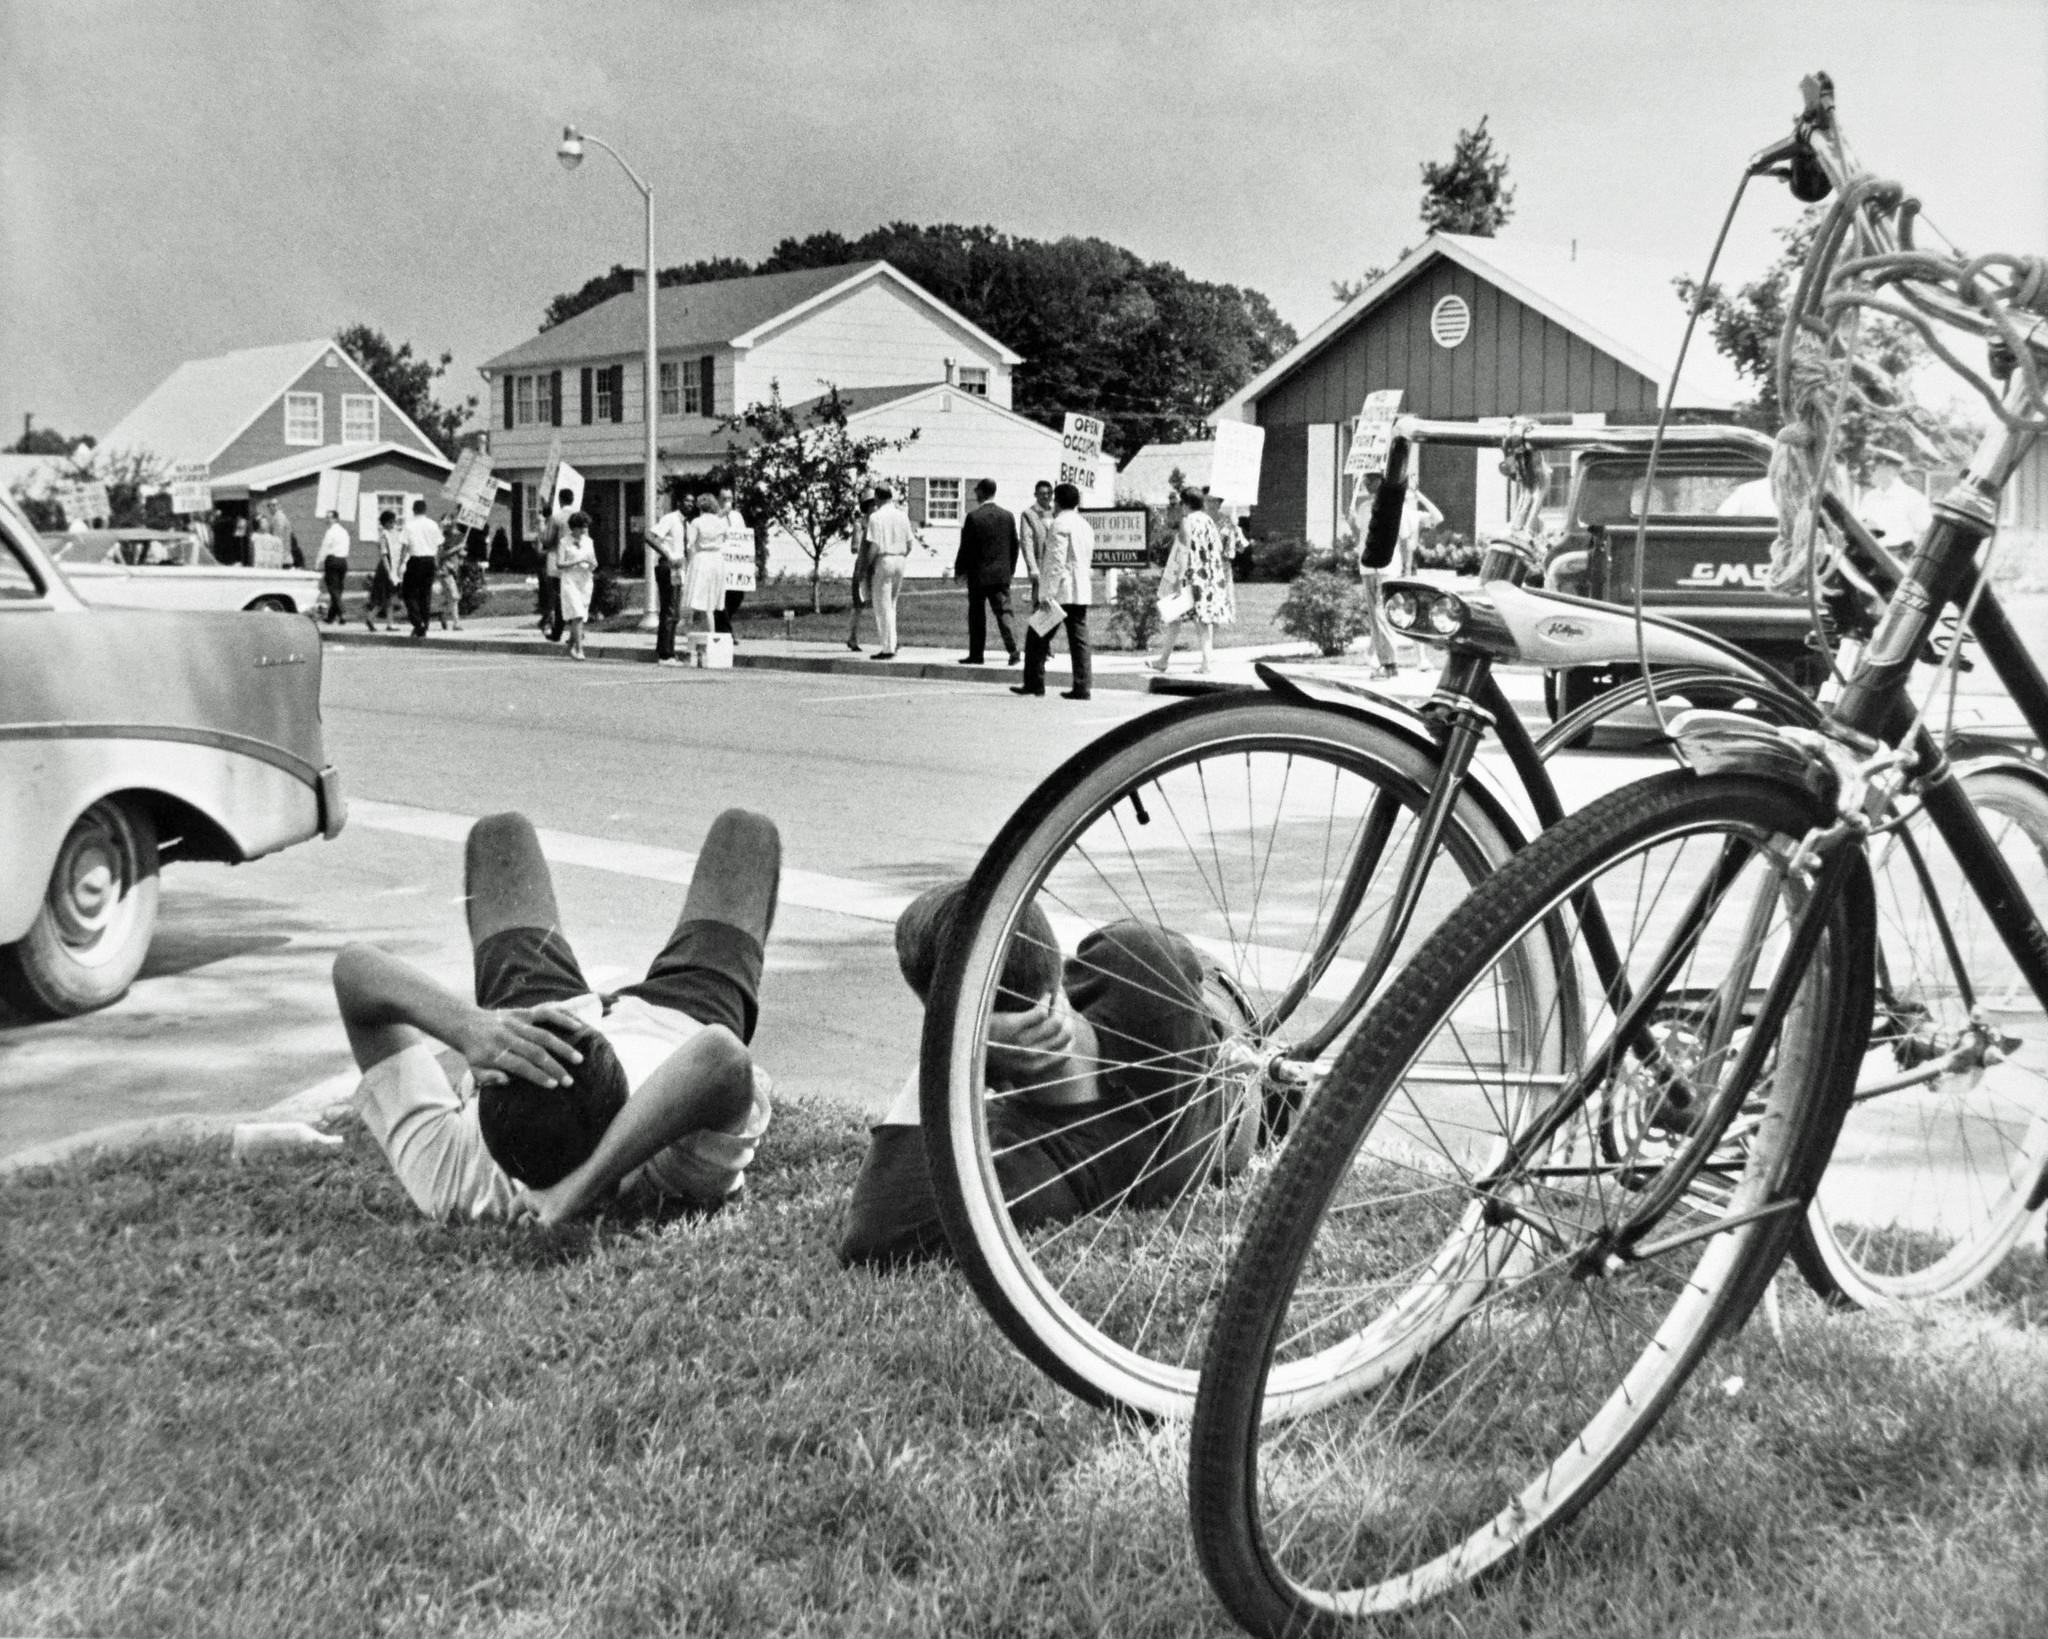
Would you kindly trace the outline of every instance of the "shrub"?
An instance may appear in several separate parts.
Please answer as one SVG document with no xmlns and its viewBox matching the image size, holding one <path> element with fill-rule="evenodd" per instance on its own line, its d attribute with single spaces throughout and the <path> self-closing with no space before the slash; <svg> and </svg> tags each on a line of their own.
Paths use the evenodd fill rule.
<svg viewBox="0 0 2048 1639">
<path fill-rule="evenodd" d="M 624 588 L 617 569 L 600 565 L 595 572 L 590 611 L 592 620 L 601 620 L 615 617 L 623 611 L 625 604 Z"/>
<path fill-rule="evenodd" d="M 1157 602 L 1161 577 L 1157 574 L 1128 570 L 1119 575 L 1117 591 L 1107 625 L 1107 635 L 1113 647 L 1131 650 L 1148 650 L 1160 629 Z"/>
<path fill-rule="evenodd" d="M 490 599 L 485 559 L 471 553 L 462 558 L 457 578 L 459 612 L 466 617 L 480 614 L 487 609 Z"/>
<path fill-rule="evenodd" d="M 1298 534 L 1257 539 L 1250 546 L 1248 566 L 1240 578 L 1249 581 L 1282 582 L 1292 581 L 1302 570 L 1311 556 L 1307 544 Z"/>
<path fill-rule="evenodd" d="M 1313 643 L 1321 655 L 1340 656 L 1354 639 L 1367 631 L 1369 618 L 1363 592 L 1355 575 L 1346 576 L 1321 567 L 1304 570 L 1295 580 L 1275 615 L 1275 622 L 1287 635 Z"/>
</svg>

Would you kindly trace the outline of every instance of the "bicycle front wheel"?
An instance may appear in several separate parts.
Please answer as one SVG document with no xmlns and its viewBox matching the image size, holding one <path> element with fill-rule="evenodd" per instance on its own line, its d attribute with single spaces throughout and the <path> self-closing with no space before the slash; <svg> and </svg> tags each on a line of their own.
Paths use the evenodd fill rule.
<svg viewBox="0 0 2048 1639">
<path fill-rule="evenodd" d="M 970 885 L 928 1006 L 922 1063 L 923 1121 L 945 1231 L 973 1289 L 1009 1338 L 1040 1367 L 1083 1399 L 1167 1417 L 1190 1409 L 1208 1321 L 1254 1185 L 1361 1013 L 1378 958 L 1390 963 L 1513 852 L 1509 838 L 1468 788 L 1454 795 L 1439 844 L 1418 867 L 1420 894 L 1405 937 L 1387 944 L 1389 899 L 1416 851 L 1419 818 L 1440 775 L 1435 750 L 1364 719 L 1291 702 L 1243 697 L 1172 706 L 1101 740 L 1054 773 L 995 840 Z M 1033 926 L 1051 928 L 1073 997 L 1117 991 L 1143 1021 L 1115 1028 L 1106 1005 L 1092 1011 L 1104 1031 L 1097 1099 L 1072 1105 L 1063 1074 L 990 1085 L 990 1030 L 1005 963 Z"/>
<path fill-rule="evenodd" d="M 1958 1298 L 1982 1282 L 1999 1265 L 2032 1218 L 2025 1201 L 2048 1162 L 2048 1016 L 1980 906 L 1954 857 L 1922 810 L 1915 809 L 1872 845 L 1880 942 L 1872 1039 L 1855 1097 L 1793 1254 L 1806 1278 L 1824 1297 L 1865 1308 Z M 2032 771 L 1980 764 L 1957 775 L 2030 904 L 2048 907 L 2048 790 Z"/>
<path fill-rule="evenodd" d="M 1367 1014 L 1262 1195 L 1230 1273 L 1204 1365 L 1191 1436 L 1191 1519 L 1204 1572 L 1233 1614 L 1256 1633 L 1314 1633 L 1417 1604 L 1475 1576 L 1589 1500 L 1642 1440 L 1713 1341 L 1763 1288 L 1811 1191 L 1868 1031 L 1871 933 L 1867 869 L 1855 853 L 1829 865 L 1843 886 L 1805 916 L 1815 891 L 1794 860 L 1798 839 L 1825 816 L 1805 793 L 1757 778 L 1676 773 L 1617 791 L 1551 829 L 1448 919 Z M 1332 1386 L 1321 1402 L 1284 1421 L 1266 1415 L 1272 1379 L 1307 1371 Z"/>
</svg>

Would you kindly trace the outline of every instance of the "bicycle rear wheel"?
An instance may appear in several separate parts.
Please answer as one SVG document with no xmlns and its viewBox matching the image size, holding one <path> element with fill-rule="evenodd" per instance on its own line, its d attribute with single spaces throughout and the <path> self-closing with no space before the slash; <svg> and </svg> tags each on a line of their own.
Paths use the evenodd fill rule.
<svg viewBox="0 0 2048 1639">
<path fill-rule="evenodd" d="M 1209 1320 L 1255 1182 L 1361 1013 L 1393 886 L 1408 862 L 1439 767 L 1432 747 L 1350 714 L 1263 697 L 1198 701 L 1160 711 L 1088 748 L 1047 780 L 992 844 L 969 887 L 926 1011 L 921 1115 L 946 1234 L 977 1296 L 1020 1351 L 1081 1398 L 1163 1417 L 1187 1414 Z M 1151 1098 L 1111 1097 L 1067 1111 L 1042 1108 L 1066 1090 L 1053 1078 L 989 1091 L 987 1052 L 999 977 L 1024 928 L 1028 906 L 1048 914 L 1072 990 L 1103 979 L 1106 942 L 1138 929 L 1157 979 L 1143 986 L 1171 1019 L 1199 1019 L 1197 1045 L 1119 1052 L 1105 1072 L 1153 1071 Z M 1404 950 L 1513 853 L 1510 838 L 1468 787 L 1451 804 Z M 1153 944 L 1160 939 L 1200 965 L 1200 992 Z"/>
<path fill-rule="evenodd" d="M 1718 1334 L 1763 1290 L 1816 1180 L 1869 1025 L 1871 918 L 1867 870 L 1853 852 L 1826 866 L 1841 882 L 1818 919 L 1801 917 L 1813 890 L 1787 863 L 1820 810 L 1803 792 L 1756 778 L 1673 773 L 1615 792 L 1553 828 L 1449 917 L 1367 1015 L 1262 1193 L 1227 1283 L 1205 1361 L 1191 1434 L 1190 1504 L 1199 1559 L 1230 1612 L 1256 1633 L 1332 1632 L 1353 1618 L 1405 1609 L 1472 1578 L 1589 1501 L 1644 1437 Z M 1331 1388 L 1286 1421 L 1267 1415 L 1270 1381 L 1307 1370 Z M 1597 904 L 1627 984 L 1588 948 L 1589 904 Z M 1789 1004 L 1768 1012 L 1781 965 Z M 1811 921 L 1810 947 L 1791 935 Z"/>
<path fill-rule="evenodd" d="M 1882 1307 L 1958 1297 L 1981 1283 L 2000 1263 L 2032 1219 L 2025 1200 L 2048 1161 L 2048 1018 L 1924 811 L 1915 810 L 1872 846 L 1879 936 L 1876 1008 L 1870 1047 L 1851 1107 L 1792 1255 L 1816 1292 L 1845 1304 Z M 2048 906 L 2048 788 L 2033 770 L 1986 764 L 1958 769 L 1958 776 L 2031 903 Z"/>
</svg>

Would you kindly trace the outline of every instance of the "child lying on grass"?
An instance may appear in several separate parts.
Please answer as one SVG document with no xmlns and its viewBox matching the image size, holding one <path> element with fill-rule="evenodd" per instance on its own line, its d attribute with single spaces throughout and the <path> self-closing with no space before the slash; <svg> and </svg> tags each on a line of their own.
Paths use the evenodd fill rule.
<svg viewBox="0 0 2048 1639">
<path fill-rule="evenodd" d="M 674 931 L 644 980 L 608 997 L 591 991 L 563 934 L 547 866 L 531 823 L 517 813 L 486 817 L 473 826 L 466 847 L 467 920 L 474 953 L 474 1003 L 381 949 L 357 943 L 338 954 L 332 978 L 352 1051 L 363 1074 L 353 1104 L 414 1201 L 430 1218 L 563 1220 L 625 1191 L 701 1207 L 715 1206 L 739 1189 L 770 1118 L 769 1079 L 750 1058 L 765 944 L 777 901 L 781 849 L 775 826 L 763 816 L 729 809 L 710 828 Z"/>
<path fill-rule="evenodd" d="M 1067 960 L 1048 920 L 1035 905 L 1028 909 L 1010 943 L 987 1028 L 988 1129 L 995 1170 L 1014 1223 L 1024 1232 L 1116 1206 L 1163 1206 L 1241 1162 L 1256 1123 L 1237 1118 L 1211 1075 L 1225 1031 L 1204 964 L 1188 940 L 1170 930 L 1130 920 L 1093 930 Z M 879 1264 L 934 1255 L 946 1249 L 919 1116 L 918 1077 L 914 1070 L 896 1103 L 876 1127 L 851 1199 L 839 1255 L 843 1264 Z M 965 882 L 932 889 L 906 908 L 895 927 L 899 966 L 920 1001 L 927 1001 L 944 937 L 965 893 Z"/>
</svg>

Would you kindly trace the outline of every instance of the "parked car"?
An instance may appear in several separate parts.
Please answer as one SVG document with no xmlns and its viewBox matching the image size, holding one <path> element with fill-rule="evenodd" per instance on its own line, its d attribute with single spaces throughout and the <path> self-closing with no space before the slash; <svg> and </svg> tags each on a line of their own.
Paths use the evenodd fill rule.
<svg viewBox="0 0 2048 1639">
<path fill-rule="evenodd" d="M 314 836 L 337 836 L 346 818 L 339 778 L 324 757 L 320 708 L 321 642 L 307 615 L 216 613 L 90 607 L 9 497 L 0 494 L 0 996 L 24 1010 L 68 1016 L 105 1005 L 124 993 L 143 963 L 155 925 L 160 865 L 185 859 L 243 863 Z"/>
<path fill-rule="evenodd" d="M 319 576 L 310 570 L 266 569 L 222 564 L 195 537 L 182 533 L 137 528 L 83 531 L 46 537 L 43 542 L 81 598 L 90 605 L 117 608 L 311 613 L 318 608 Z"/>
</svg>

